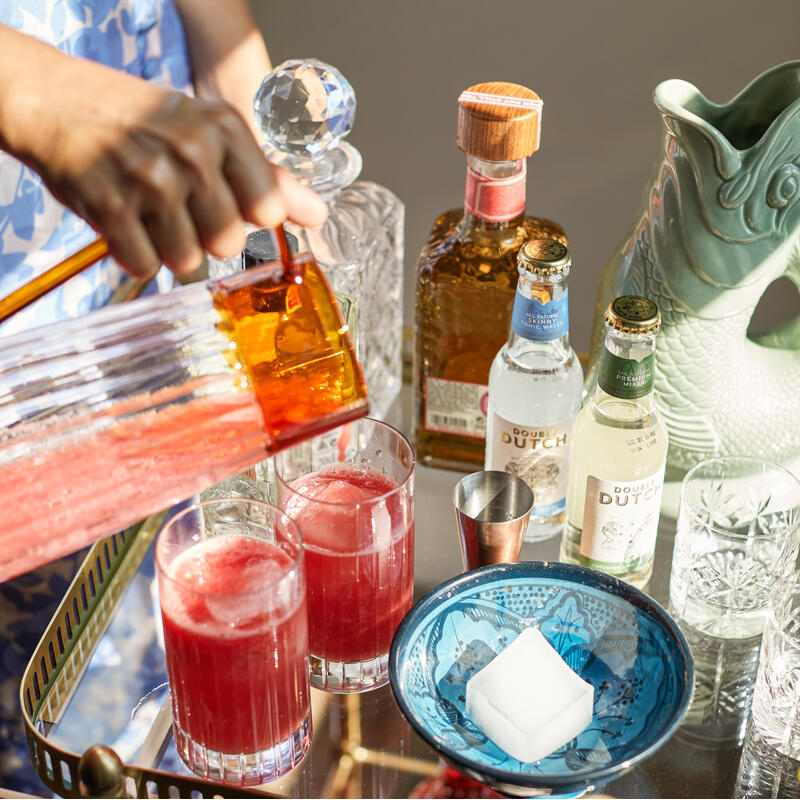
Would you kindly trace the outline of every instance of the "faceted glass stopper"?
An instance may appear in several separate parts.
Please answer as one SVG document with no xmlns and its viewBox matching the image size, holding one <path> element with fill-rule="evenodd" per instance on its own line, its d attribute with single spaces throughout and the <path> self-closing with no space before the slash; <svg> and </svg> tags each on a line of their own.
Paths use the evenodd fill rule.
<svg viewBox="0 0 800 800">
<path fill-rule="evenodd" d="M 286 60 L 266 76 L 256 94 L 254 103 L 256 118 L 269 146 L 284 152 L 311 157 L 336 146 L 341 138 L 351 130 L 355 115 L 356 105 L 355 95 L 351 85 L 337 69 L 316 59 Z"/>
</svg>

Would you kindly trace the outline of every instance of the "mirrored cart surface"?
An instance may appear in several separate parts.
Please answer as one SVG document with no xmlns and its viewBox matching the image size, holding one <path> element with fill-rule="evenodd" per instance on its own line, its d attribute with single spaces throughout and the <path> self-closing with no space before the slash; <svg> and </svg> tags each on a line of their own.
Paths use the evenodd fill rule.
<svg viewBox="0 0 800 800">
<path fill-rule="evenodd" d="M 36 770 L 59 795 L 78 796 L 77 756 L 96 743 L 109 744 L 124 762 L 129 792 L 145 796 L 248 796 L 254 794 L 294 797 L 420 797 L 443 774 L 438 756 L 411 729 L 397 709 L 389 686 L 356 696 L 313 692 L 314 735 L 309 753 L 299 767 L 279 781 L 248 791 L 201 782 L 179 760 L 171 735 L 169 702 L 151 545 L 163 518 L 156 515 L 138 529 L 99 543 L 84 563 L 83 578 L 56 619 L 57 629 L 32 660 L 23 690 L 40 739 L 31 736 Z M 731 797 L 740 750 L 733 742 L 714 744 L 681 729 L 660 751 L 601 791 L 614 797 Z M 462 570 L 451 497 L 460 473 L 418 467 L 416 482 L 416 598 Z M 656 569 L 648 590 L 657 601 L 666 604 L 675 521 L 662 515 L 656 557 Z M 524 545 L 520 560 L 556 560 L 559 543 L 557 538 L 541 543 Z"/>
</svg>

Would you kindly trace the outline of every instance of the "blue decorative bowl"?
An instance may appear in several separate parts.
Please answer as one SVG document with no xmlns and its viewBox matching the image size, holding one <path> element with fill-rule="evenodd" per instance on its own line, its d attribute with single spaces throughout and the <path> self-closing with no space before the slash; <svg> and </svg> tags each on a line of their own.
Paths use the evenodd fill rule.
<svg viewBox="0 0 800 800">
<path fill-rule="evenodd" d="M 392 644 L 389 667 L 391 686 L 400 709 L 422 738 L 457 769 L 503 793 L 518 796 L 582 793 L 617 777 L 662 746 L 680 724 L 689 707 L 693 683 L 692 659 L 684 636 L 664 609 L 632 585 L 595 570 L 563 563 L 523 562 L 482 567 L 443 583 L 415 605 L 399 627 Z M 509 756 L 483 734 L 465 714 L 465 682 L 529 626 L 537 626 L 570 667 L 595 688 L 592 724 L 574 740 L 538 762 L 522 763 Z"/>
</svg>

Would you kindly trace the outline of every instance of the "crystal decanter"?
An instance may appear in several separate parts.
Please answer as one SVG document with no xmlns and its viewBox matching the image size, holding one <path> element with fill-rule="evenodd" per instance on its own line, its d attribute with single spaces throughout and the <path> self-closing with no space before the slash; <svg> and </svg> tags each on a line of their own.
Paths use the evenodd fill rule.
<svg viewBox="0 0 800 800">
<path fill-rule="evenodd" d="M 340 71 L 316 59 L 285 61 L 266 76 L 255 96 L 255 116 L 265 138 L 267 158 L 287 169 L 297 178 L 318 192 L 329 203 L 329 218 L 321 228 L 303 230 L 287 225 L 300 240 L 300 250 L 309 248 L 327 276 L 350 326 L 359 358 L 365 372 L 373 418 L 384 419 L 401 387 L 402 351 L 402 283 L 404 206 L 391 191 L 370 181 L 357 180 L 362 164 L 360 153 L 343 139 L 352 128 L 356 107 L 355 93 Z"/>
</svg>

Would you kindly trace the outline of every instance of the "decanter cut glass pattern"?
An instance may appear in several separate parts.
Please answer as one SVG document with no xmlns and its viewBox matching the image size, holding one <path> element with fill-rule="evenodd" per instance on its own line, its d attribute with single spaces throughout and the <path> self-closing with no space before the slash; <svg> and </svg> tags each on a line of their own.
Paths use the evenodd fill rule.
<svg viewBox="0 0 800 800">
<path fill-rule="evenodd" d="M 348 321 L 365 374 L 370 397 L 371 417 L 384 418 L 400 390 L 402 363 L 402 277 L 404 206 L 391 191 L 371 181 L 357 180 L 363 162 L 355 147 L 342 140 L 351 130 L 357 106 L 353 89 L 337 69 L 314 59 L 285 61 L 265 78 L 255 97 L 255 114 L 266 140 L 268 158 L 290 170 L 292 174 L 318 192 L 329 204 L 329 219 L 319 229 L 305 230 L 286 225 L 314 255 L 330 283 Z"/>
</svg>

